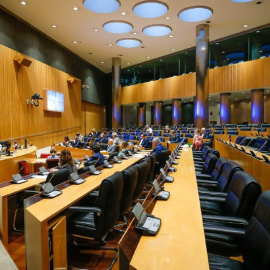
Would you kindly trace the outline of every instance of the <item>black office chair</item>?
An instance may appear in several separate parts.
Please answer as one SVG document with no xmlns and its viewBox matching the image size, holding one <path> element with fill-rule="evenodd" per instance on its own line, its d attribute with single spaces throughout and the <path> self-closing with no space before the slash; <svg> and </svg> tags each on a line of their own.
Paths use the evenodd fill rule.
<svg viewBox="0 0 270 270">
<path fill-rule="evenodd" d="M 148 178 L 148 176 L 150 168 L 150 163 L 149 163 L 145 161 L 141 163 L 135 165 L 136 168 L 137 166 L 138 172 L 138 177 L 137 184 L 135 190 L 133 194 L 133 201 L 137 200 L 142 194 L 144 190 L 144 188 L 147 182 Z"/>
<path fill-rule="evenodd" d="M 215 154 L 209 153 L 206 157 L 204 164 L 202 167 L 197 167 L 195 164 L 195 169 L 196 175 L 199 174 L 211 174 L 211 173 L 214 169 L 218 158 L 214 155 Z"/>
<path fill-rule="evenodd" d="M 57 159 L 47 159 L 46 162 L 45 167 L 48 169 L 53 168 L 57 166 L 58 166 L 59 162 L 59 161 L 58 157 Z"/>
<path fill-rule="evenodd" d="M 200 195 L 201 209 L 203 214 L 210 214 L 226 216 L 236 216 L 244 218 L 249 220 L 252 214 L 255 203 L 257 199 L 261 193 L 261 187 L 259 183 L 249 174 L 242 171 L 238 171 L 233 174 L 229 187 L 228 191 L 225 196 L 218 196 L 218 193 L 214 194 L 214 197 L 210 192 L 210 195 Z"/>
<path fill-rule="evenodd" d="M 168 160 L 170 155 L 171 155 L 171 151 L 169 150 L 164 150 L 158 155 L 157 155 L 155 167 L 155 174 L 159 174 L 160 172 L 160 170 L 162 167 L 163 169 L 165 165 L 167 160 Z"/>
<path fill-rule="evenodd" d="M 78 241 L 85 244 L 85 241 L 91 243 L 96 242 L 96 249 L 105 250 L 110 250 L 115 252 L 115 255 L 110 265 L 107 269 L 111 269 L 117 258 L 118 254 L 118 248 L 105 246 L 105 238 L 117 222 L 120 212 L 120 204 L 123 192 L 123 175 L 120 171 L 116 173 L 102 181 L 97 199 L 94 206 L 72 206 L 67 210 L 78 212 L 71 217 L 67 222 L 67 228 L 70 238 L 72 238 L 75 245 L 79 245 Z"/>
<path fill-rule="evenodd" d="M 60 169 L 55 172 L 52 172 L 48 174 L 46 179 L 46 183 L 50 182 L 53 186 L 55 186 L 68 180 L 69 178 L 69 170 L 64 168 L 65 169 Z"/>
<path fill-rule="evenodd" d="M 123 227 L 127 225 L 128 224 L 126 215 L 129 209 L 133 202 L 133 197 L 135 189 L 137 185 L 138 175 L 138 169 L 136 166 L 132 166 L 122 171 L 124 179 L 123 191 L 121 200 L 120 205 L 120 218 L 122 218 L 124 222 L 121 223 L 114 226 L 114 230 L 121 232 L 125 232 L 124 231 L 117 228 L 122 227 Z"/>
<path fill-rule="evenodd" d="M 210 270 L 241 270 L 246 269 L 255 270 L 266 270 L 270 269 L 270 199 L 270 191 L 265 191 L 258 199 L 255 206 L 253 214 L 248 224 L 245 229 L 234 228 L 232 225 L 231 228 L 225 227 L 225 229 L 221 227 L 215 228 L 215 233 L 217 232 L 221 234 L 233 235 L 236 237 L 241 237 L 240 243 L 241 251 L 244 263 L 237 261 L 224 257 L 211 254 L 208 255 Z M 204 229 L 209 233 L 213 232 L 213 228 L 209 227 Z"/>
</svg>

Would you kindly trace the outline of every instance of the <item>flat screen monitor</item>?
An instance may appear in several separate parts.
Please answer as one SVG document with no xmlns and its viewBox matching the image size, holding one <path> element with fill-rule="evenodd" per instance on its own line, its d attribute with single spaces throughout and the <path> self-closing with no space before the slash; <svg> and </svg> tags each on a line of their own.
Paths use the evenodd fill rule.
<svg viewBox="0 0 270 270">
<path fill-rule="evenodd" d="M 63 93 L 47 89 L 45 89 L 44 92 L 44 110 L 49 111 L 60 112 L 64 112 L 64 95 Z"/>
</svg>

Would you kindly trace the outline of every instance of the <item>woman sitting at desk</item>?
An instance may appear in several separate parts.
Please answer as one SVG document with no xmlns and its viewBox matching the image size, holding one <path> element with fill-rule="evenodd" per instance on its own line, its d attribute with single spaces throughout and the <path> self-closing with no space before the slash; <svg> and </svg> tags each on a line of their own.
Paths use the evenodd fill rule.
<svg viewBox="0 0 270 270">
<path fill-rule="evenodd" d="M 70 140 L 68 136 L 66 136 L 64 137 L 63 146 L 67 147 L 71 147 L 71 143 Z"/>
<path fill-rule="evenodd" d="M 62 169 L 68 169 L 70 174 L 76 171 L 77 170 L 77 166 L 76 166 L 71 154 L 71 153 L 68 149 L 64 149 L 60 154 L 59 161 L 60 166 L 56 170 L 55 168 L 51 169 L 51 173 L 52 172 Z"/>
<path fill-rule="evenodd" d="M 127 153 L 128 150 L 127 149 L 128 143 L 125 141 L 123 141 L 121 147 L 122 145 L 122 150 L 119 152 L 118 157 L 120 158 L 124 158 L 126 153 Z"/>
</svg>

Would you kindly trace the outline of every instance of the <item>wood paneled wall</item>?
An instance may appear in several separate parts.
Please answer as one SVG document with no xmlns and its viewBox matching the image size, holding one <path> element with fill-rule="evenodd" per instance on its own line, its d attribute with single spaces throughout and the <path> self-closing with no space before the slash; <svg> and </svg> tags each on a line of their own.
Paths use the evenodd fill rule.
<svg viewBox="0 0 270 270">
<path fill-rule="evenodd" d="M 244 100 L 242 101 L 234 101 L 231 105 L 231 123 L 239 123 L 246 122 L 251 123 L 251 101 L 249 100 Z"/>
<path fill-rule="evenodd" d="M 83 130 L 83 134 L 88 134 L 94 127 L 97 131 L 101 131 L 103 130 L 101 129 L 106 127 L 106 107 L 104 106 L 97 105 L 86 102 L 82 102 L 82 116 Z"/>
<path fill-rule="evenodd" d="M 40 148 L 50 145 L 54 142 L 62 142 L 65 135 L 73 137 L 76 132 L 82 132 L 81 111 L 81 82 L 78 78 L 77 84 L 71 84 L 67 82 L 68 74 L 58 70 L 31 58 L 27 57 L 28 59 L 32 60 L 32 64 L 28 67 L 22 66 L 13 61 L 14 55 L 22 55 L 15 51 L 0 44 L 0 93 L 1 123 L 0 140 L 11 138 L 26 138 Z M 31 98 L 32 94 L 39 93 L 42 97 L 44 88 L 50 89 L 64 93 L 65 99 L 65 110 L 63 113 L 49 112 L 43 110 L 43 102 L 41 99 L 39 107 L 27 104 L 26 100 Z"/>
<path fill-rule="evenodd" d="M 270 57 L 262 59 L 259 59 L 209 70 L 209 94 L 216 93 L 229 92 L 250 89 L 270 87 Z M 164 79 L 135 85 L 122 88 L 122 96 L 121 103 L 122 105 L 126 104 L 144 102 L 177 98 L 194 96 L 196 92 L 196 73 L 188 74 Z"/>
</svg>

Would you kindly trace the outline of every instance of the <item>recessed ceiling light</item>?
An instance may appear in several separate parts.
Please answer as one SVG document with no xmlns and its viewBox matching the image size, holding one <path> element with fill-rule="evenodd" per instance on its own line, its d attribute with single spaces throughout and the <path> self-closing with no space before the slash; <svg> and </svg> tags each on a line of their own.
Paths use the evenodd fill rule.
<svg viewBox="0 0 270 270">
<path fill-rule="evenodd" d="M 101 61 L 101 64 L 104 64 L 104 61 Z"/>
<path fill-rule="evenodd" d="M 171 38 L 173 38 L 173 35 L 168 36 Z"/>
<path fill-rule="evenodd" d="M 76 7 L 73 7 L 74 12 L 75 11 L 78 11 L 78 7 L 74 6 Z"/>
<path fill-rule="evenodd" d="M 111 33 L 120 34 L 127 33 L 131 31 L 133 27 L 132 24 L 129 23 L 124 21 L 111 21 L 103 24 L 103 28 L 108 32 Z"/>
<path fill-rule="evenodd" d="M 222 51 L 222 54 L 226 53 L 224 52 L 226 51 Z"/>
<path fill-rule="evenodd" d="M 249 26 L 246 24 L 242 26 L 245 28 L 247 28 Z"/>
<path fill-rule="evenodd" d="M 218 41 L 216 44 L 217 45 L 219 45 Z"/>
<path fill-rule="evenodd" d="M 130 65 L 130 63 L 127 63 L 127 65 Z"/>
<path fill-rule="evenodd" d="M 165 19 L 168 20 L 171 18 L 167 16 Z"/>
<path fill-rule="evenodd" d="M 73 41 L 74 45 L 75 44 L 79 43 L 77 41 Z"/>
<path fill-rule="evenodd" d="M 94 31 L 97 32 L 99 30 L 95 28 Z"/>
<path fill-rule="evenodd" d="M 84 0 L 83 3 L 85 7 L 89 10 L 93 12 L 100 13 L 110 13 L 114 12 L 119 9 L 120 5 L 120 2 L 117 0 L 100 0 L 96 1 L 90 0 Z"/>
<path fill-rule="evenodd" d="M 121 39 L 116 41 L 117 45 L 121 47 L 128 48 L 132 48 L 140 46 L 142 43 L 141 41 L 137 39 L 133 39 L 125 38 L 126 39 Z"/>
<path fill-rule="evenodd" d="M 113 45 L 110 43 L 107 45 L 111 47 Z"/>
<path fill-rule="evenodd" d="M 149 36 L 157 37 L 162 36 L 169 34 L 172 30 L 170 26 L 164 25 L 151 25 L 143 28 L 143 33 Z"/>
<path fill-rule="evenodd" d="M 175 51 L 175 48 L 170 49 L 173 51 Z"/>
<path fill-rule="evenodd" d="M 152 57 L 148 56 L 147 55 L 147 59 L 150 59 Z"/>
<path fill-rule="evenodd" d="M 24 1 L 21 1 L 22 6 L 23 5 L 27 5 L 28 4 Z"/>
<path fill-rule="evenodd" d="M 143 1 L 138 3 L 133 7 L 133 11 L 137 16 L 145 18 L 154 18 L 159 17 L 167 13 L 168 9 L 168 5 L 160 1 Z"/>
<path fill-rule="evenodd" d="M 137 32 L 134 32 L 131 34 L 136 35 L 137 35 Z"/>
<path fill-rule="evenodd" d="M 124 12 L 120 13 L 124 16 L 126 15 L 126 12 Z"/>
<path fill-rule="evenodd" d="M 178 14 L 179 19 L 186 22 L 197 22 L 208 19 L 208 18 L 212 16 L 213 12 L 211 8 L 204 6 L 194 6 L 183 9 Z"/>
<path fill-rule="evenodd" d="M 53 28 L 54 28 L 58 27 L 55 25 L 50 26 Z"/>
<path fill-rule="evenodd" d="M 260 33 L 259 29 L 258 31 L 257 29 L 256 33 Z"/>
</svg>

